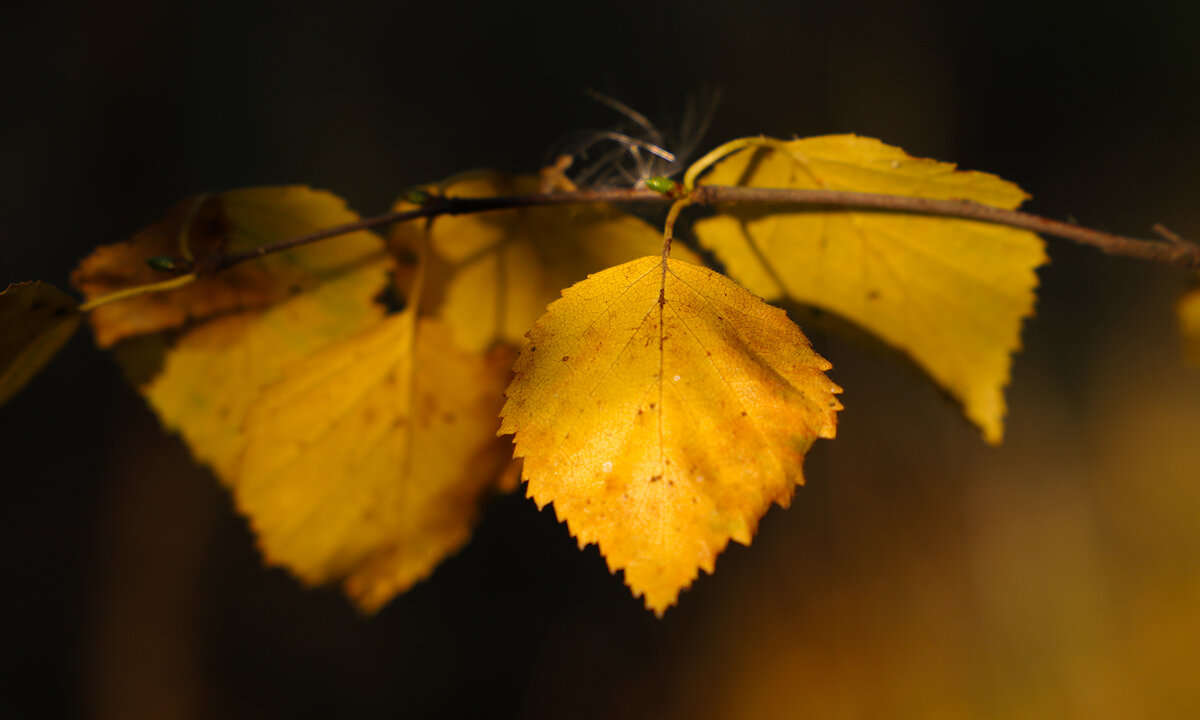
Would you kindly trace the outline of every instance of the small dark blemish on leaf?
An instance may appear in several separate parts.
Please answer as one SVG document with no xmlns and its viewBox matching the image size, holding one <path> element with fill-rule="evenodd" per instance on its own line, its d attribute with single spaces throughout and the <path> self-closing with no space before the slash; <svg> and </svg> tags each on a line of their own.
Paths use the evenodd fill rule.
<svg viewBox="0 0 1200 720">
<path fill-rule="evenodd" d="M 411 249 L 402 247 L 398 248 L 394 248 L 392 252 L 397 261 L 402 264 L 408 266 L 416 266 L 419 262 L 419 255 Z"/>
<path fill-rule="evenodd" d="M 656 475 L 649 478 L 649 482 L 654 483 L 659 481 L 663 478 L 662 477 L 661 475 Z"/>
<path fill-rule="evenodd" d="M 741 414 L 742 417 L 744 417 L 748 416 L 748 412 L 746 411 L 742 411 Z"/>
<path fill-rule="evenodd" d="M 656 403 L 650 403 L 648 407 L 652 410 L 656 408 Z"/>
<path fill-rule="evenodd" d="M 867 294 L 867 300 L 878 300 L 880 297 L 880 292 L 877 290 L 870 290 Z"/>
<path fill-rule="evenodd" d="M 374 302 L 383 307 L 386 313 L 390 315 L 402 311 L 406 304 L 404 299 L 393 284 L 389 283 L 373 298 Z M 293 285 L 291 291 L 293 295 L 298 294 L 301 289 L 299 285 Z"/>
<path fill-rule="evenodd" d="M 562 361 L 565 362 L 566 362 L 569 360 L 569 356 L 566 356 L 566 355 L 562 357 Z"/>
</svg>

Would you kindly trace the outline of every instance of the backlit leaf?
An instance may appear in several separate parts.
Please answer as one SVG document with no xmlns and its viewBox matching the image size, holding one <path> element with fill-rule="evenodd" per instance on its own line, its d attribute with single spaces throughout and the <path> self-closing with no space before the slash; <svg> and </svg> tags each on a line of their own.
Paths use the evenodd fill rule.
<svg viewBox="0 0 1200 720">
<path fill-rule="evenodd" d="M 811 208 L 723 207 L 724 214 L 698 222 L 694 228 L 702 244 L 715 252 L 733 278 L 767 300 L 786 298 L 834 311 L 906 353 L 962 404 L 966 415 L 992 444 L 1002 440 L 1005 408 L 1003 389 L 1009 381 L 1012 353 L 1019 348 L 1021 321 L 1032 314 L 1036 281 L 1035 268 L 1046 260 L 1041 239 L 1030 232 L 972 221 L 898 213 Z M 900 150 L 869 138 L 841 135 L 782 142 L 783 149 L 747 149 L 720 161 L 704 180 L 705 184 L 790 188 L 817 188 L 893 194 L 942 199 L 965 199 L 1004 208 L 1016 208 L 1027 196 L 1018 187 L 987 173 L 956 171 L 954 165 L 910 157 Z"/>
<path fill-rule="evenodd" d="M 427 310 L 450 325 L 456 341 L 467 350 L 483 350 L 498 342 L 524 345 L 526 332 L 563 289 L 593 272 L 662 250 L 662 233 L 646 222 L 605 205 L 574 205 L 558 207 L 524 208 L 436 218 L 428 227 L 432 258 L 428 271 L 429 285 L 445 289 L 430 298 Z M 538 192 L 542 181 L 534 176 L 512 177 L 493 172 L 479 172 L 449 182 L 444 188 L 429 188 L 449 197 L 477 198 Z M 393 231 L 393 243 L 412 250 L 420 246 L 425 225 L 404 222 Z M 684 247 L 676 247 L 675 257 L 693 260 L 695 256 Z M 402 201 L 395 209 L 402 210 L 414 207 Z"/>
<path fill-rule="evenodd" d="M 257 299 L 266 305 L 211 315 L 192 307 L 212 308 L 208 295 L 181 295 L 171 300 L 179 317 L 193 320 L 181 329 L 127 339 L 115 348 L 164 424 L 182 435 L 197 458 L 212 466 L 257 534 L 266 561 L 286 567 L 307 583 L 343 582 L 345 591 L 364 611 L 373 611 L 426 575 L 469 537 L 479 502 L 511 459 L 510 445 L 494 433 L 513 352 L 501 348 L 487 356 L 461 351 L 437 322 L 416 318 L 416 304 L 390 317 L 375 299 L 388 283 L 393 264 L 376 234 L 359 233 L 284 252 L 286 292 L 274 275 L 265 281 L 273 287 Z M 268 225 L 270 217 L 318 217 L 329 205 L 322 195 L 311 196 L 317 207 L 310 213 L 290 193 L 277 214 L 265 200 L 250 213 Z M 120 314 L 92 317 L 99 336 L 112 318 L 125 322 Z M 222 273 L 211 278 L 214 298 L 226 294 Z M 288 236 L 316 228 L 270 225 Z M 348 212 L 320 223 L 352 222 L 358 217 Z"/>
<path fill-rule="evenodd" d="M 702 569 L 709 573 L 730 538 L 746 545 L 772 501 L 786 506 L 802 477 L 801 460 L 817 437 L 834 437 L 840 389 L 823 374 L 831 365 L 812 351 L 806 338 L 785 314 L 719 274 L 685 261 L 646 257 L 600 272 L 564 291 L 535 326 L 516 364 L 500 431 L 515 434 L 516 456 L 522 456 L 529 494 L 541 508 L 550 502 L 580 544 L 597 543 L 612 570 L 624 569 L 626 583 L 660 616 Z"/>
<path fill-rule="evenodd" d="M 0 404 L 4 403 L 21 388 L 26 385 L 70 338 L 78 327 L 80 316 L 74 300 L 51 285 L 40 282 L 26 282 L 9 285 L 0 295 Z"/>
<path fill-rule="evenodd" d="M 346 591 L 364 610 L 373 611 L 429 573 L 446 556 L 467 542 L 476 517 L 479 498 L 510 460 L 510 447 L 495 436 L 496 420 L 513 355 L 500 347 L 487 358 L 457 349 L 444 326 L 405 311 L 288 368 L 285 379 L 263 392 L 248 414 L 244 429 L 246 448 L 233 487 L 240 509 L 251 518 L 265 556 L 313 584 L 344 577 Z"/>
<path fill-rule="evenodd" d="M 166 426 L 180 432 L 197 458 L 213 467 L 226 484 L 236 478 L 236 465 L 246 444 L 242 428 L 247 414 L 267 387 L 283 378 L 287 367 L 330 345 L 347 341 L 382 321 L 385 312 L 373 299 L 386 284 L 390 262 L 380 250 L 383 240 L 367 233 L 374 240 L 375 250 L 361 253 L 358 265 L 328 264 L 306 255 L 319 246 L 301 248 L 293 251 L 304 259 L 297 263 L 314 268 L 306 285 L 312 288 L 268 307 L 217 316 L 182 332 L 168 347 L 160 371 L 139 387 Z M 118 357 L 127 364 L 138 363 L 140 347 L 162 341 L 152 338 L 118 350 Z M 337 237 L 326 242 L 333 245 L 345 243 L 358 250 L 360 240 Z M 104 317 L 96 314 L 91 318 L 99 336 Z M 322 254 L 336 255 L 338 251 L 323 247 Z"/>
<path fill-rule="evenodd" d="M 98 248 L 72 273 L 72 283 L 88 300 L 124 289 L 163 281 L 172 277 L 152 268 L 147 261 L 161 256 L 182 258 L 181 244 L 185 242 L 199 264 L 216 256 L 257 247 L 359 219 L 337 195 L 300 186 L 283 186 L 246 189 L 189 198 L 176 205 L 164 219 L 123 242 Z M 315 287 L 326 277 L 358 263 L 365 255 L 380 252 L 379 237 L 362 232 L 340 238 L 336 243 L 320 243 L 250 261 L 170 292 L 149 294 L 98 307 L 93 312 L 93 328 L 98 345 L 108 348 L 124 338 L 172 328 L 221 313 L 266 306 Z"/>
</svg>

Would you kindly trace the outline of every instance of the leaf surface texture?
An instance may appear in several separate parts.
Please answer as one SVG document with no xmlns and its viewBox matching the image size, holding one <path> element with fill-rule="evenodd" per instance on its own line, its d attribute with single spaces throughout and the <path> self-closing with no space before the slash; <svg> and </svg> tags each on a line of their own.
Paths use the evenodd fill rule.
<svg viewBox="0 0 1200 720">
<path fill-rule="evenodd" d="M 831 365 L 812 351 L 805 336 L 784 314 L 716 272 L 680 260 L 644 257 L 596 274 L 566 290 L 535 325 L 517 363 L 503 412 L 502 432 L 515 434 L 516 454 L 523 457 L 529 495 L 542 507 L 551 502 L 581 546 L 596 542 L 612 571 L 624 570 L 626 583 L 660 616 L 701 570 L 712 573 L 716 557 L 731 539 L 747 544 L 770 503 L 789 504 L 795 485 L 802 482 L 801 462 L 815 438 L 835 436 L 838 387 L 823 374 Z"/>
<path fill-rule="evenodd" d="M 410 251 L 420 246 L 422 233 L 427 231 L 431 252 L 427 272 L 433 292 L 427 302 L 428 312 L 450 325 L 455 339 L 464 349 L 481 351 L 500 341 L 523 346 L 526 332 L 564 288 L 585 278 L 587 274 L 661 250 L 662 233 L 641 219 L 602 204 L 554 207 L 547 206 L 438 217 L 426 228 L 414 222 L 397 225 L 391 241 Z M 428 190 L 450 197 L 474 198 L 539 193 L 542 182 L 537 176 L 510 176 L 488 171 L 462 176 Z M 674 254 L 683 260 L 696 258 L 687 248 L 679 247 Z M 415 206 L 401 202 L 395 209 L 404 210 Z"/>
<path fill-rule="evenodd" d="M 907 354 L 963 406 L 966 415 L 992 444 L 1002 440 L 1005 409 L 1003 389 L 1009 381 L 1012 353 L 1019 349 L 1021 321 L 1032 314 L 1037 281 L 1034 269 L 1046 260 L 1041 239 L 1030 232 L 978 222 L 904 213 L 816 208 L 722 207 L 723 214 L 696 223 L 698 240 L 725 264 L 728 275 L 767 300 L 789 299 L 835 312 Z M 739 152 L 718 162 L 703 184 L 758 187 L 826 189 L 973 201 L 1002 208 L 1015 208 L 1027 197 L 1020 188 L 991 174 L 955 170 L 955 165 L 912 157 L 875 139 L 846 135 L 802 139 Z"/>
<path fill-rule="evenodd" d="M 481 500 L 511 460 L 509 445 L 494 434 L 513 352 L 502 347 L 488 354 L 463 351 L 440 322 L 418 316 L 415 302 L 390 316 L 375 298 L 387 287 L 394 264 L 378 235 L 363 231 L 272 255 L 266 286 L 251 305 L 233 301 L 224 273 L 197 281 L 194 294 L 175 294 L 166 301 L 181 328 L 134 337 L 124 314 L 94 315 L 97 337 L 126 337 L 115 350 L 164 424 L 181 433 L 195 456 L 212 467 L 254 529 L 266 561 L 286 567 L 309 585 L 341 581 L 347 594 L 363 611 L 373 611 L 422 578 L 468 539 Z M 263 188 L 249 195 L 259 199 L 244 206 L 255 219 L 240 221 L 238 228 L 258 224 L 255 245 L 358 219 L 339 199 L 305 190 Z M 121 329 L 104 335 L 110 321 Z"/>
<path fill-rule="evenodd" d="M 98 248 L 72 273 L 72 284 L 89 300 L 121 290 L 162 281 L 171 277 L 150 267 L 146 260 L 161 256 L 182 258 L 185 244 L 199 265 L 215 256 L 258 247 L 359 219 L 337 195 L 301 186 L 284 186 L 243 189 L 182 200 L 159 222 L 126 241 Z M 239 310 L 265 307 L 314 288 L 327 278 L 357 266 L 365 257 L 383 253 L 378 236 L 361 231 L 338 238 L 337 242 L 323 242 L 253 260 L 172 291 L 141 296 L 101 306 L 92 311 L 92 325 L 97 344 L 107 349 L 125 338 L 181 326 L 185 323 Z"/>
</svg>

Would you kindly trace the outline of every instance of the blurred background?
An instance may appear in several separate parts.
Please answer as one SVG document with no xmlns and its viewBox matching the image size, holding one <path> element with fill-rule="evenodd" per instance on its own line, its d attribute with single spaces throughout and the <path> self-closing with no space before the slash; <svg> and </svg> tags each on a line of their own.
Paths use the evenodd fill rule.
<svg viewBox="0 0 1200 720">
<path fill-rule="evenodd" d="M 106 356 L 82 332 L 43 375 L 0 410 L 0 578 L 0 715 L 10 718 L 506 717 L 745 718 L 1196 718 L 1200 707 L 1200 370 L 1182 365 L 1172 312 L 1188 274 L 1052 242 L 1037 311 L 1015 364 L 1006 444 L 990 449 L 928 381 L 879 347 L 820 330 L 810 333 L 845 392 L 838 440 L 815 446 L 791 509 L 769 512 L 752 547 L 731 547 L 660 622 L 640 607 L 592 547 L 581 553 L 556 519 L 516 493 L 493 504 L 469 546 L 374 618 L 362 618 L 333 590 L 305 590 L 283 572 L 260 567 L 252 539 L 221 488 L 154 419 Z M 191 192 L 298 182 L 338 191 L 363 213 L 382 212 L 404 187 L 475 167 L 534 171 L 561 137 L 619 119 L 583 93 L 588 86 L 621 99 L 667 127 L 679 121 L 687 94 L 704 86 L 724 89 L 706 146 L 739 136 L 854 132 L 1016 181 L 1034 195 L 1030 210 L 1140 236 L 1155 222 L 1200 237 L 1200 5 L 1191 0 L 1130 4 L 1016 0 L 1001 5 L 955 2 L 425 3 L 272 4 L 115 1 L 23 4 L 0 11 L 3 97 L 0 190 L 4 239 L 0 284 L 38 278 L 66 288 L 69 269 L 95 245 L 127 238 Z"/>
</svg>

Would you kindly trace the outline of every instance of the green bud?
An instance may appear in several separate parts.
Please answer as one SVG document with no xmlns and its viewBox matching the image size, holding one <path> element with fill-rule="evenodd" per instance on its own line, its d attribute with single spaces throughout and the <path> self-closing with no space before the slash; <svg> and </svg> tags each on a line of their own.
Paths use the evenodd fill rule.
<svg viewBox="0 0 1200 720">
<path fill-rule="evenodd" d="M 663 176 L 655 176 L 646 179 L 645 184 L 650 189 L 665 195 L 673 193 L 677 189 L 678 185 L 674 180 Z"/>
<path fill-rule="evenodd" d="M 173 271 L 179 267 L 178 263 L 175 258 L 168 256 L 154 256 L 146 260 L 147 265 L 153 269 L 159 271 Z"/>
<path fill-rule="evenodd" d="M 418 188 L 414 188 L 406 192 L 404 199 L 408 202 L 417 205 L 423 205 L 431 200 L 431 195 L 425 190 Z"/>
</svg>

